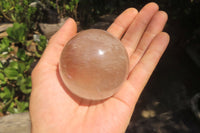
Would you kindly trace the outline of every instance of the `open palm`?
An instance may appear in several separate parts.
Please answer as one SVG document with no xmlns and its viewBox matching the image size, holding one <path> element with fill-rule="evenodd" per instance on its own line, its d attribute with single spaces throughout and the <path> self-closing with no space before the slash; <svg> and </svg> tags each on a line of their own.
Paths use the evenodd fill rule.
<svg viewBox="0 0 200 133">
<path fill-rule="evenodd" d="M 164 26 L 167 20 L 167 15 L 164 11 L 159 11 L 158 6 L 154 3 L 149 3 L 138 13 L 136 9 L 132 8 L 127 9 L 120 15 L 116 19 L 113 24 L 106 30 L 116 37 L 119 38 L 124 45 L 128 53 L 130 61 L 130 72 L 128 78 L 123 84 L 120 90 L 116 94 L 109 98 L 101 101 L 93 101 L 82 99 L 70 93 L 68 89 L 63 84 L 59 75 L 58 68 L 60 54 L 64 46 L 76 33 L 76 25 L 73 19 L 69 18 L 63 26 L 51 39 L 42 57 L 32 72 L 32 90 L 30 104 L 30 112 L 32 124 L 32 133 L 77 133 L 81 132 L 90 133 L 99 133 L 118 133 L 125 132 L 137 101 L 142 91 L 160 58 L 167 46 L 169 41 L 169 37 L 167 33 L 162 32 Z"/>
</svg>

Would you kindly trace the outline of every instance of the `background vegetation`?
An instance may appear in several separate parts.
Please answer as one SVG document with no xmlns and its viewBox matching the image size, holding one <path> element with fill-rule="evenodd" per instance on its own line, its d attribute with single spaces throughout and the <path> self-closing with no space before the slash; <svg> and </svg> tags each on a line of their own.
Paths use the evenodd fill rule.
<svg viewBox="0 0 200 133">
<path fill-rule="evenodd" d="M 83 28 L 86 28 L 90 25 L 98 21 L 101 15 L 110 14 L 115 14 L 117 15 L 125 9 L 129 7 L 136 7 L 138 10 L 151 0 L 114 0 L 110 1 L 106 0 L 40 0 L 0 0 L 0 23 L 13 23 L 13 27 L 7 29 L 7 36 L 0 39 L 0 109 L 1 115 L 12 113 L 16 113 L 28 111 L 29 103 L 29 98 L 31 90 L 31 79 L 30 75 L 33 68 L 39 59 L 45 48 L 48 40 L 41 33 L 38 25 L 40 22 L 57 23 L 62 18 L 71 17 L 80 23 Z M 199 26 L 200 20 L 199 14 L 200 10 L 200 2 L 197 0 L 153 0 L 160 5 L 161 9 L 167 11 L 169 15 L 169 23 L 178 20 L 183 27 L 187 27 L 189 32 L 185 33 L 185 36 L 191 36 Z M 35 49 L 31 51 L 30 47 L 35 43 Z M 199 37 L 196 37 L 196 41 L 198 41 Z M 53 14 L 53 20 L 51 19 Z"/>
</svg>

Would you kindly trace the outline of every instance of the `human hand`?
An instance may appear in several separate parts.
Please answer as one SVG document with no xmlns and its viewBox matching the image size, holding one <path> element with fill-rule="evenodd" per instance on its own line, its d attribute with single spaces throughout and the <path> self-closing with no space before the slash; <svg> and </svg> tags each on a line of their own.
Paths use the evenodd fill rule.
<svg viewBox="0 0 200 133">
<path fill-rule="evenodd" d="M 95 132 L 110 133 L 118 133 L 125 132 L 128 125 L 138 99 L 149 78 L 166 48 L 169 41 L 169 37 L 167 33 L 162 32 L 164 26 L 167 20 L 167 14 L 162 11 L 158 11 L 158 6 L 154 3 L 149 3 L 138 13 L 136 9 L 132 8 L 127 9 L 120 15 L 116 19 L 113 24 L 106 30 L 116 37 L 119 38 L 124 45 L 128 53 L 130 61 L 130 70 L 128 78 L 123 84 L 119 91 L 108 99 L 97 101 L 86 100 L 73 95 L 63 84 L 59 75 L 58 65 L 61 52 L 65 45 L 76 33 L 76 25 L 73 19 L 69 18 L 63 26 L 51 39 L 39 62 L 32 72 L 32 90 L 30 102 L 30 111 L 32 126 L 32 133 L 76 133 L 80 132 L 91 133 Z"/>
</svg>

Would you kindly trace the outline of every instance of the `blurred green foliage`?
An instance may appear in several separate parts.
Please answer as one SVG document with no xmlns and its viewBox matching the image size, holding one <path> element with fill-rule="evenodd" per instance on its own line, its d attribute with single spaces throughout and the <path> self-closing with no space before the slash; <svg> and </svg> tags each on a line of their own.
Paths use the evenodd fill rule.
<svg viewBox="0 0 200 133">
<path fill-rule="evenodd" d="M 67 16 L 73 17 L 76 21 L 77 19 L 77 10 L 79 2 L 79 0 L 40 0 L 40 1 L 44 6 L 45 4 L 45 8 L 55 10 L 57 12 L 58 16 L 56 17 L 60 18 L 58 19 L 63 18 Z"/>
<path fill-rule="evenodd" d="M 27 26 L 25 24 L 21 23 L 22 24 L 18 23 L 14 23 L 13 27 L 9 27 L 7 30 L 8 36 L 9 38 L 12 42 L 24 44 L 26 40 L 27 34 Z"/>
<path fill-rule="evenodd" d="M 3 17 L 11 22 L 17 22 L 22 23 L 22 22 L 26 24 L 30 30 L 31 29 L 32 29 L 35 23 L 34 22 L 37 17 L 37 14 L 35 14 L 37 9 L 38 8 L 29 6 L 30 3 L 34 1 L 35 0 L 0 0 L 0 8 L 1 16 L 3 16 Z"/>
<path fill-rule="evenodd" d="M 47 41 L 45 37 L 44 36 L 40 36 L 40 41 L 38 41 L 37 50 L 33 52 L 28 51 L 27 46 L 31 44 L 29 42 L 27 39 L 27 32 L 28 30 L 26 24 L 20 23 L 15 23 L 12 25 L 14 26 L 7 29 L 8 36 L 3 38 L 0 43 L 0 53 L 2 60 L 1 58 L 0 67 L 0 112 L 1 112 L 5 114 L 9 112 L 12 113 L 18 113 L 23 112 L 28 110 L 29 101 L 29 97 L 31 90 L 32 85 L 31 82 L 31 71 L 33 68 L 31 67 L 37 60 L 40 57 L 46 46 Z M 15 54 L 13 54 L 14 50 L 14 48 L 18 48 Z"/>
</svg>

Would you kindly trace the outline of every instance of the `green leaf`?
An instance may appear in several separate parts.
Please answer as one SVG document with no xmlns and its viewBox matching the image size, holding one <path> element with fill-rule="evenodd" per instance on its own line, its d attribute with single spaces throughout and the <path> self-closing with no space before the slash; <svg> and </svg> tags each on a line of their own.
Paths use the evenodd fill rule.
<svg viewBox="0 0 200 133">
<path fill-rule="evenodd" d="M 36 57 L 40 58 L 41 56 L 41 54 L 37 51 L 35 51 L 35 53 Z"/>
<path fill-rule="evenodd" d="M 26 62 L 25 72 L 26 71 L 27 71 L 31 68 L 31 64 L 34 62 L 34 58 L 29 58 L 28 62 Z"/>
<path fill-rule="evenodd" d="M 65 10 L 70 10 L 70 6 L 66 4 L 65 8 L 67 9 Z"/>
<path fill-rule="evenodd" d="M 0 98 L 6 100 L 12 99 L 14 95 L 14 90 L 9 89 L 7 86 L 5 87 L 4 87 L 2 92 L 0 92 Z"/>
<path fill-rule="evenodd" d="M 23 75 L 24 74 L 20 73 L 19 72 L 18 77 L 16 84 L 19 86 L 22 84 L 24 84 L 25 80 Z"/>
<path fill-rule="evenodd" d="M 9 44 L 10 42 L 10 40 L 6 37 L 4 37 L 1 41 L 1 43 Z"/>
<path fill-rule="evenodd" d="M 12 15 L 11 13 L 11 17 L 14 22 L 16 22 L 16 19 L 13 13 Z"/>
<path fill-rule="evenodd" d="M 19 67 L 18 72 L 20 73 L 24 73 L 24 72 L 26 68 L 25 63 L 24 62 L 20 62 L 18 65 L 18 69 Z"/>
<path fill-rule="evenodd" d="M 1 61 L 0 64 L 0 68 L 3 68 L 3 65 Z"/>
<path fill-rule="evenodd" d="M 25 50 L 20 48 L 19 48 L 17 53 L 17 57 L 23 61 L 25 61 L 27 57 L 25 53 Z"/>
<path fill-rule="evenodd" d="M 33 57 L 29 58 L 29 59 L 27 63 L 29 65 L 30 65 L 34 62 L 35 58 Z"/>
<path fill-rule="evenodd" d="M 0 80 L 3 81 L 5 80 L 5 78 L 3 73 L 0 73 Z"/>
<path fill-rule="evenodd" d="M 26 94 L 30 94 L 31 92 L 31 88 L 28 88 L 25 84 L 21 84 L 20 89 L 22 92 L 22 93 Z"/>
<path fill-rule="evenodd" d="M 31 82 L 31 77 L 29 76 L 28 78 L 24 78 L 24 76 L 23 75 L 19 75 L 19 77 L 17 81 L 17 85 L 19 86 L 22 93 L 26 94 L 30 94 L 31 90 L 31 85 L 32 87 Z"/>
<path fill-rule="evenodd" d="M 18 113 L 15 107 L 15 103 L 16 102 L 12 101 L 9 106 L 7 110 L 8 112 L 13 113 Z"/>
<path fill-rule="evenodd" d="M 43 52 L 46 47 L 47 44 L 47 40 L 45 36 L 41 35 L 40 37 L 40 41 L 36 42 L 38 43 L 37 48 L 40 52 Z"/>
<path fill-rule="evenodd" d="M 14 22 L 13 27 L 9 27 L 7 30 L 8 36 L 11 40 L 17 43 L 20 43 L 24 44 L 26 39 L 26 34 L 28 30 L 26 25 L 22 23 L 15 23 Z M 17 7 L 16 9 L 18 9 Z"/>
<path fill-rule="evenodd" d="M 1 71 L 0 76 L 0 87 L 2 87 L 2 85 L 6 84 L 6 80 L 4 75 Z"/>
<path fill-rule="evenodd" d="M 17 105 L 17 112 L 19 113 L 23 112 L 27 110 L 29 106 L 29 103 L 27 102 L 15 100 L 15 101 Z"/>
<path fill-rule="evenodd" d="M 31 41 L 27 41 L 25 45 L 27 46 L 27 47 L 31 45 L 32 41 L 31 39 Z"/>
<path fill-rule="evenodd" d="M 78 4 L 79 2 L 79 0 L 75 0 L 75 3 Z"/>
<path fill-rule="evenodd" d="M 28 87 L 32 87 L 32 85 L 31 76 L 29 76 L 26 81 L 26 86 Z"/>
<path fill-rule="evenodd" d="M 14 61 L 12 62 L 10 62 L 9 67 L 17 70 L 18 68 L 18 62 Z"/>
<path fill-rule="evenodd" d="M 10 46 L 10 42 L 8 38 L 6 37 L 5 37 L 1 40 L 0 47 L 0 53 L 6 52 L 10 52 L 11 50 Z"/>
<path fill-rule="evenodd" d="M 8 67 L 4 69 L 4 72 L 6 76 L 9 80 L 17 80 L 18 76 L 18 71 L 16 69 L 9 67 Z"/>
</svg>

